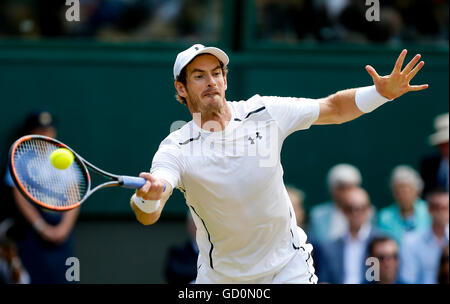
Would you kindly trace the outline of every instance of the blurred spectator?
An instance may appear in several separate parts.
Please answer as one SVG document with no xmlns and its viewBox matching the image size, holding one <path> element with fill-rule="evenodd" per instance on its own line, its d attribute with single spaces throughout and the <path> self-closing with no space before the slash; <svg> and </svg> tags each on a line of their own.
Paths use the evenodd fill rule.
<svg viewBox="0 0 450 304">
<path fill-rule="evenodd" d="M 419 0 L 390 0 L 392 7 L 400 13 L 404 27 L 402 34 L 402 40 L 406 42 L 415 41 L 430 42 L 435 41 L 440 42 L 445 40 L 448 45 L 448 31 L 449 5 L 448 0 L 431 0 L 427 1 Z M 421 20 L 421 22 L 417 22 L 417 20 Z"/>
<path fill-rule="evenodd" d="M 431 223 L 431 219 L 426 202 L 419 198 L 423 187 L 423 182 L 418 173 L 411 167 L 405 165 L 401 165 L 394 168 L 391 175 L 390 183 L 392 192 L 395 202 L 389 206 L 380 210 L 378 218 L 378 228 L 394 238 L 399 245 L 405 233 L 421 229 L 426 229 L 430 227 Z"/>
<path fill-rule="evenodd" d="M 349 164 L 338 164 L 331 168 L 328 173 L 327 178 L 328 187 L 332 200 L 313 207 L 310 212 L 309 236 L 311 241 L 315 244 L 321 243 L 341 237 L 347 232 L 347 220 L 342 211 L 342 206 L 345 193 L 350 189 L 360 186 L 362 181 L 361 174 L 357 168 Z"/>
<path fill-rule="evenodd" d="M 449 115 L 447 112 L 436 117 L 434 121 L 434 127 L 436 132 L 429 137 L 429 141 L 431 145 L 436 147 L 440 151 L 430 155 L 426 156 L 421 160 L 420 169 L 421 175 L 424 181 L 424 186 L 423 197 L 425 197 L 430 190 L 439 187 L 445 187 L 449 192 Z"/>
<path fill-rule="evenodd" d="M 305 195 L 303 191 L 291 185 L 287 185 L 286 188 L 294 210 L 297 224 L 298 227 L 304 228 L 305 224 L 305 220 L 304 201 Z"/>
<path fill-rule="evenodd" d="M 0 284 L 30 284 L 30 279 L 29 274 L 23 266 L 20 258 L 17 253 L 16 245 L 12 238 L 9 235 L 9 233 L 14 224 L 13 219 L 6 219 L 0 223 Z"/>
<path fill-rule="evenodd" d="M 449 269 L 449 245 L 447 245 L 442 252 L 440 259 L 438 277 L 438 283 L 441 284 L 450 284 Z"/>
<path fill-rule="evenodd" d="M 368 242 L 378 234 L 370 219 L 370 215 L 374 212 L 374 208 L 370 202 L 369 196 L 365 190 L 359 187 L 354 187 L 345 192 L 342 207 L 349 224 L 349 229 L 347 233 L 335 240 L 326 243 L 320 246 L 318 264 L 317 262 L 318 277 L 320 282 L 326 282 L 334 284 L 357 284 L 362 283 L 365 277 L 365 260 L 367 256 Z"/>
<path fill-rule="evenodd" d="M 18 217 L 14 218 L 16 224 L 20 226 L 16 230 L 15 237 L 19 256 L 28 272 L 31 278 L 31 283 L 68 283 L 65 276 L 67 268 L 65 264 L 67 258 L 74 256 L 73 250 L 72 231 L 79 212 L 79 208 L 64 212 L 50 212 L 37 207 L 28 202 L 15 186 L 9 171 L 7 168 L 4 181 L 10 188 L 9 188 L 12 193 L 12 201 L 5 201 L 2 203 L 14 205 L 18 212 L 13 213 Z M 28 134 L 36 134 L 56 138 L 56 133 L 53 116 L 48 111 L 38 111 L 28 115 L 23 126 L 18 131 L 16 138 Z"/>
<path fill-rule="evenodd" d="M 154 40 L 165 41 L 169 40 L 174 41 L 181 39 L 188 41 L 195 41 L 199 40 L 210 41 L 218 41 L 220 38 L 220 30 L 222 18 L 222 1 L 216 0 L 211 1 L 201 0 L 136 0 L 132 1 L 116 0 L 102 1 L 92 8 L 84 32 L 102 39 L 125 40 Z M 211 18 L 204 18 L 205 14 L 211 16 Z"/>
<path fill-rule="evenodd" d="M 314 1 L 310 0 L 256 0 L 257 18 L 257 38 L 277 41 L 282 42 L 296 42 L 300 40 L 322 40 L 323 36 L 320 30 L 327 24 L 327 18 L 324 7 L 315 5 Z"/>
<path fill-rule="evenodd" d="M 189 237 L 184 243 L 178 246 L 172 246 L 169 250 L 166 260 L 165 269 L 165 275 L 167 283 L 172 283 L 185 284 L 194 283 L 197 275 L 197 261 L 199 252 L 196 241 L 196 228 L 195 223 L 190 212 L 187 212 L 186 227 Z"/>
<path fill-rule="evenodd" d="M 5 0 L 0 2 L 0 36 L 9 36 L 16 37 L 20 36 L 35 37 L 39 36 L 40 32 L 38 28 L 37 13 L 35 7 L 30 1 L 22 0 L 12 1 L 14 0 Z"/>
<path fill-rule="evenodd" d="M 343 40 L 354 42 L 366 42 L 368 41 L 373 42 L 386 43 L 398 36 L 401 30 L 402 23 L 400 14 L 390 6 L 388 6 L 384 3 L 380 3 L 380 20 L 371 22 L 366 19 L 366 13 L 369 8 L 364 1 L 356 0 L 349 0 L 348 3 L 338 16 L 339 29 L 341 30 L 340 37 Z"/>
<path fill-rule="evenodd" d="M 0 36 L 43 37 L 93 37 L 105 40 L 142 40 L 177 41 L 181 39 L 188 40 L 219 41 L 222 21 L 222 9 L 223 1 L 219 0 L 210 1 L 206 0 L 80 0 L 80 20 L 76 22 L 66 22 L 65 17 L 66 11 L 69 7 L 61 0 L 49 0 L 45 1 L 31 0 L 0 1 Z M 210 18 L 204 18 L 207 14 Z"/>
<path fill-rule="evenodd" d="M 448 245 L 449 239 L 449 193 L 444 189 L 437 189 L 430 192 L 427 196 L 428 207 L 432 218 L 432 227 L 424 231 L 418 231 L 405 236 L 402 243 L 401 250 L 401 276 L 402 280 L 408 283 L 419 284 L 432 284 L 437 283 L 439 264 L 440 258 L 444 247 Z"/>
<path fill-rule="evenodd" d="M 379 281 L 375 281 L 369 282 L 375 284 L 404 284 L 404 282 L 400 280 L 398 272 L 399 268 L 399 257 L 398 246 L 394 239 L 386 236 L 377 236 L 372 239 L 368 246 L 368 256 L 377 258 L 379 262 Z"/>
<path fill-rule="evenodd" d="M 390 43 L 413 42 L 448 44 L 449 7 L 448 0 L 386 0 L 380 2 L 380 20 L 375 22 L 366 21 L 366 12 L 369 7 L 363 0 L 255 0 L 256 20 L 249 20 L 249 15 L 233 12 L 243 20 L 230 22 L 223 19 L 224 7 L 229 4 L 222 0 L 80 0 L 80 22 L 66 22 L 65 13 L 68 8 L 63 0 L 2 0 L 0 4 L 0 36 L 43 37 L 76 37 L 85 36 L 108 40 L 116 40 L 201 41 L 220 41 L 222 28 L 228 26 L 232 27 L 235 22 L 254 24 L 255 39 L 293 43 L 304 41 L 334 41 L 367 43 L 371 42 Z M 234 5 L 235 10 L 243 9 L 241 5 Z"/>
<path fill-rule="evenodd" d="M 384 43 L 418 42 L 448 44 L 448 21 L 449 17 L 447 0 L 392 0 L 380 1 L 379 10 L 380 21 L 369 22 L 366 18 L 366 12 L 372 5 L 366 5 L 366 1 L 356 0 L 315 0 L 291 1 L 257 0 L 256 5 L 258 20 L 257 26 L 258 32 L 257 39 L 265 39 L 280 42 L 295 42 L 307 40 L 326 41 L 339 41 L 365 43 L 369 42 Z"/>
</svg>

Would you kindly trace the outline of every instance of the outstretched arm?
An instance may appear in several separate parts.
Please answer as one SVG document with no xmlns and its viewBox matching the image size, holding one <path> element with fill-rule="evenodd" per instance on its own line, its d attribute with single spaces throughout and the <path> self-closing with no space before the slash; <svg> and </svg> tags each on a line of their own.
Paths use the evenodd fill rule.
<svg viewBox="0 0 450 304">
<path fill-rule="evenodd" d="M 325 98 L 319 99 L 320 109 L 319 119 L 313 124 L 319 125 L 328 124 L 338 124 L 353 120 L 364 114 L 372 111 L 386 102 L 397 98 L 410 91 L 418 91 L 428 88 L 428 84 L 420 85 L 410 85 L 410 82 L 421 68 L 424 66 L 424 60 L 417 64 L 421 56 L 418 54 L 408 63 L 402 71 L 402 66 L 407 53 L 406 48 L 400 54 L 390 75 L 384 76 L 379 76 L 375 69 L 369 65 L 365 66 L 367 71 L 373 80 L 375 86 L 340 91 Z"/>
</svg>

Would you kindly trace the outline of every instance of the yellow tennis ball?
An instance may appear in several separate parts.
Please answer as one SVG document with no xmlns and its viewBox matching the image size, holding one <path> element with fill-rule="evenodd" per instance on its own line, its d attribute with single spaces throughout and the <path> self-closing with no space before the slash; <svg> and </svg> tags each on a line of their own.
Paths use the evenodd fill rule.
<svg viewBox="0 0 450 304">
<path fill-rule="evenodd" d="M 74 159 L 74 157 L 73 153 L 69 150 L 65 148 L 59 148 L 51 153 L 50 157 L 50 161 L 52 165 L 56 168 L 61 170 L 66 169 L 71 165 Z"/>
</svg>

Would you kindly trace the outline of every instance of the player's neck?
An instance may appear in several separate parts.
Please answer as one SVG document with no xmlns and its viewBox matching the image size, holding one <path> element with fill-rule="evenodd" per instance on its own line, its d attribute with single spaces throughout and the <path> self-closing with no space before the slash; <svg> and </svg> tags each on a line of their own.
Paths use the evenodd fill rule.
<svg viewBox="0 0 450 304">
<path fill-rule="evenodd" d="M 224 130 L 230 121 L 232 116 L 229 107 L 225 101 L 223 107 L 216 109 L 206 109 L 202 111 L 195 112 L 191 112 L 193 117 L 194 123 L 198 126 L 205 130 L 212 132 L 216 132 Z"/>
</svg>

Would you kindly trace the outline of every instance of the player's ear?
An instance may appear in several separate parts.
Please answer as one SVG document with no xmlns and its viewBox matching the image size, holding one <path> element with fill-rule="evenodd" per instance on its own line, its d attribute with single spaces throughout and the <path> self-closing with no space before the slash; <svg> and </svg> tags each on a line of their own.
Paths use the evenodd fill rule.
<svg viewBox="0 0 450 304">
<path fill-rule="evenodd" d="M 224 78 L 224 86 L 226 92 L 227 89 L 227 76 L 225 73 Z"/>
<path fill-rule="evenodd" d="M 186 88 L 185 87 L 183 83 L 178 81 L 176 81 L 175 80 L 174 85 L 177 91 L 180 96 L 186 98 L 187 96 Z"/>
</svg>

